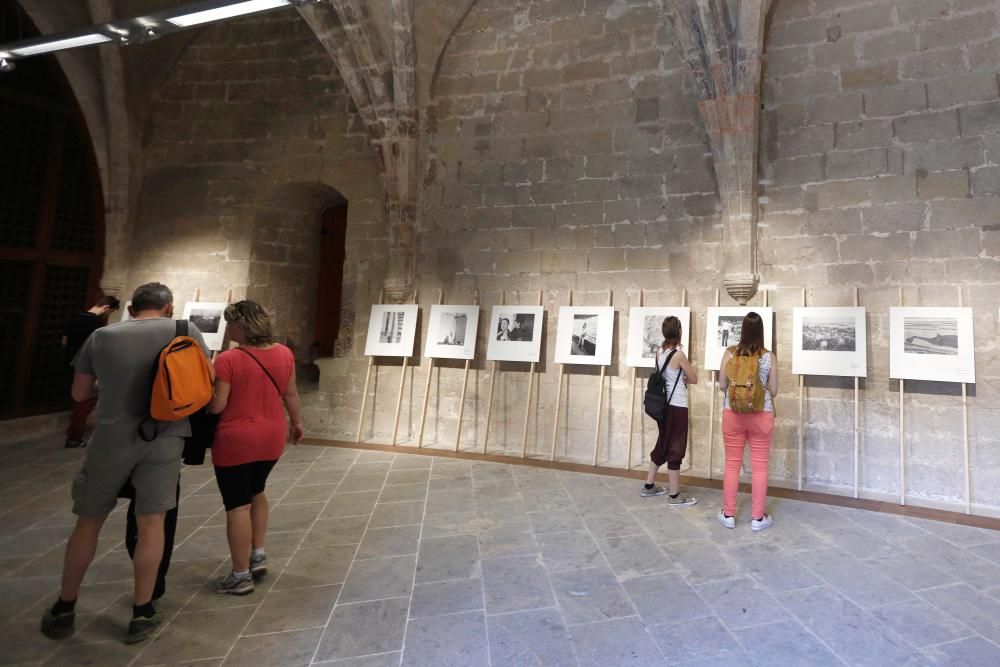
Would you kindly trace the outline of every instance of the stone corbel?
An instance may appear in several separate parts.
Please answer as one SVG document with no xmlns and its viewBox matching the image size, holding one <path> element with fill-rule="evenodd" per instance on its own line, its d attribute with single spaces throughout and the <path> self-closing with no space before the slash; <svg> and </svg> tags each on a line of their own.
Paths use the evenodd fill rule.
<svg viewBox="0 0 1000 667">
<path fill-rule="evenodd" d="M 759 279 L 757 272 L 756 235 L 758 212 L 757 156 L 760 122 L 760 98 L 765 20 L 771 0 L 741 0 L 731 5 L 725 0 L 665 0 L 665 13 L 682 57 L 692 72 L 699 100 L 699 110 L 708 135 L 722 208 L 724 259 L 723 287 L 732 298 L 744 306 L 756 293 Z"/>
</svg>

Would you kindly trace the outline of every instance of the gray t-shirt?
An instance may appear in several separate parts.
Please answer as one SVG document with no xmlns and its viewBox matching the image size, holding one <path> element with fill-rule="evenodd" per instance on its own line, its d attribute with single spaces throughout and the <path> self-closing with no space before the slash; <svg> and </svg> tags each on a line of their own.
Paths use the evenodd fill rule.
<svg viewBox="0 0 1000 667">
<path fill-rule="evenodd" d="M 166 318 L 130 320 L 102 328 L 90 336 L 73 361 L 75 371 L 98 377 L 98 402 L 96 410 L 96 426 L 89 446 L 111 446 L 141 442 L 136 429 L 149 412 L 154 366 L 161 350 L 175 337 L 176 320 Z M 159 436 L 187 436 L 191 434 L 187 418 L 172 422 L 159 422 Z M 188 335 L 199 343 L 206 355 L 210 355 L 201 333 L 194 324 L 188 323 Z"/>
</svg>

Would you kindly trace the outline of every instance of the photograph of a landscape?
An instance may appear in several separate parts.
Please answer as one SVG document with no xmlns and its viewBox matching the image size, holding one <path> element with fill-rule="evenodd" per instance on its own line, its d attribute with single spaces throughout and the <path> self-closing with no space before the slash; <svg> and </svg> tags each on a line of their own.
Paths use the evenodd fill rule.
<svg viewBox="0 0 1000 667">
<path fill-rule="evenodd" d="M 857 348 L 857 338 L 856 321 L 854 317 L 802 317 L 802 350 L 809 351 L 831 351 L 854 352 Z"/>
<path fill-rule="evenodd" d="M 937 318 L 905 317 L 903 326 L 904 352 L 914 354 L 954 356 L 958 356 L 958 320 L 954 318 Z"/>
</svg>

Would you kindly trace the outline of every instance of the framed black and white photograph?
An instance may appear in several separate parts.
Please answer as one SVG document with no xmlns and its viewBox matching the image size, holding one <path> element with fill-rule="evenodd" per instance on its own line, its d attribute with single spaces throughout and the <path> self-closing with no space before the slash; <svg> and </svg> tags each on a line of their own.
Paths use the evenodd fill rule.
<svg viewBox="0 0 1000 667">
<path fill-rule="evenodd" d="M 229 304 L 222 302 L 186 302 L 182 318 L 195 325 L 202 334 L 206 344 L 211 351 L 221 351 L 224 341 L 226 328 L 226 323 L 223 315 L 226 308 Z"/>
<path fill-rule="evenodd" d="M 565 306 L 560 308 L 558 326 L 555 361 L 563 364 L 610 365 L 613 339 L 614 319 L 614 308 L 609 307 Z"/>
<path fill-rule="evenodd" d="M 890 307 L 890 377 L 896 379 L 909 379 L 967 383 L 975 383 L 972 309 L 957 307 L 934 308 L 930 307 Z"/>
<path fill-rule="evenodd" d="M 653 368 L 655 364 L 655 354 L 657 349 L 661 347 L 663 342 L 662 325 L 665 318 L 673 315 L 680 320 L 682 327 L 681 347 L 690 357 L 689 344 L 690 307 L 634 307 L 629 310 L 628 345 L 626 360 L 627 366 Z"/>
<path fill-rule="evenodd" d="M 773 310 L 768 307 L 710 307 L 707 314 L 706 323 L 704 363 L 706 370 L 719 370 L 722 357 L 727 347 L 737 345 L 740 339 L 743 319 L 748 312 L 755 312 L 762 317 L 764 328 L 764 344 L 767 349 L 772 349 Z"/>
<path fill-rule="evenodd" d="M 544 310 L 542 306 L 497 305 L 492 308 L 488 334 L 487 359 L 495 361 L 539 362 L 540 355 Z"/>
<path fill-rule="evenodd" d="M 366 356 L 411 357 L 413 352 L 419 306 L 414 304 L 396 305 L 377 304 L 372 306 L 365 351 Z"/>
<path fill-rule="evenodd" d="M 861 307 L 800 307 L 793 310 L 793 373 L 799 375 L 867 377 L 867 347 L 866 310 Z"/>
<path fill-rule="evenodd" d="M 479 305 L 432 305 L 430 311 L 427 337 L 425 347 L 425 355 L 432 358 L 471 359 L 475 356 L 476 337 L 478 329 Z"/>
</svg>

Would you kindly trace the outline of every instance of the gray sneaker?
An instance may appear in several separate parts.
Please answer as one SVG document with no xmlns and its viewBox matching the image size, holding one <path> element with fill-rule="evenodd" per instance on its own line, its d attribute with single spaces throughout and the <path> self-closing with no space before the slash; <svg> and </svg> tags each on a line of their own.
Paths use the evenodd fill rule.
<svg viewBox="0 0 1000 667">
<path fill-rule="evenodd" d="M 133 617 L 129 624 L 127 634 L 124 640 L 124 644 L 133 644 L 141 642 L 149 638 L 162 622 L 164 616 L 162 611 L 157 609 L 152 617 Z"/>
<path fill-rule="evenodd" d="M 648 497 L 661 496 L 666 494 L 666 490 L 664 488 L 657 486 L 648 489 L 643 486 L 640 491 L 640 496 L 644 497 Z"/>
<path fill-rule="evenodd" d="M 237 577 L 231 570 L 227 575 L 217 578 L 213 581 L 211 586 L 213 591 L 220 594 L 239 595 L 246 595 L 254 591 L 254 584 L 252 576 Z"/>
<path fill-rule="evenodd" d="M 266 554 L 255 555 L 251 554 L 249 561 L 249 567 L 251 575 L 254 579 L 260 577 L 267 573 L 267 558 Z"/>
<path fill-rule="evenodd" d="M 675 497 L 668 496 L 667 501 L 668 506 L 673 507 L 681 507 L 692 506 L 698 503 L 697 498 L 691 497 L 685 497 L 679 494 Z"/>
</svg>

